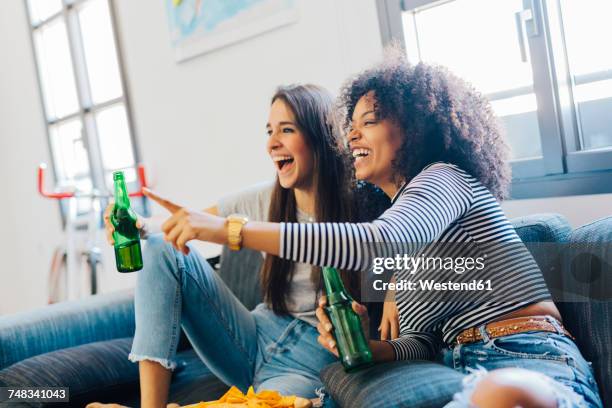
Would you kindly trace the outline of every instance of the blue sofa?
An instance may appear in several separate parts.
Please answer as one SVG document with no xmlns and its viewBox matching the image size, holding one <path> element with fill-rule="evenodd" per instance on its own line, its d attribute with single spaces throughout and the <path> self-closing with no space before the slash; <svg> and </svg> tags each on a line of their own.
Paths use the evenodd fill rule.
<svg viewBox="0 0 612 408">
<path fill-rule="evenodd" d="M 0 317 L 0 386 L 70 386 L 70 403 L 61 406 L 81 406 L 90 401 L 112 401 L 135 407 L 138 403 L 138 366 L 127 360 L 134 328 L 132 292 L 120 292 L 49 306 L 35 311 Z M 544 274 L 564 318 L 564 323 L 574 335 L 582 352 L 593 365 L 605 406 L 612 406 L 612 216 L 572 230 L 563 216 L 552 214 L 539 214 L 511 220 L 517 232 L 533 253 Z M 338 362 L 322 369 L 321 377 L 328 391 L 339 406 L 347 407 L 438 407 L 444 405 L 461 386 L 462 375 L 433 362 L 414 361 L 381 364 L 353 374 L 346 374 Z M 197 356 L 184 336 L 179 345 L 179 365 L 173 376 L 170 400 L 184 404 L 218 398 L 228 387 L 213 376 Z M 254 272 L 262 262 L 259 252 L 243 250 L 237 253 L 223 252 L 217 271 L 245 306 L 252 309 L 260 300 L 258 274 Z M 381 304 L 371 304 L 372 328 L 377 327 Z M 39 402 L 21 406 L 51 406 Z"/>
</svg>

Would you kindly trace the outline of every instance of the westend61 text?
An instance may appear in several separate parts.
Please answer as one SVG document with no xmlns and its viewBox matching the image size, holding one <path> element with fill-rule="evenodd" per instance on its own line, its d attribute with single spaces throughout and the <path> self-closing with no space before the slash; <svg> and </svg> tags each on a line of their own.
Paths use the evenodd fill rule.
<svg viewBox="0 0 612 408">
<path fill-rule="evenodd" d="M 374 290 L 379 291 L 385 291 L 389 290 L 400 291 L 414 291 L 418 290 L 425 291 L 493 291 L 491 280 L 475 280 L 468 282 L 454 282 L 450 281 L 444 282 L 439 282 L 432 280 L 419 280 L 417 281 L 401 280 L 397 282 L 384 282 L 381 280 L 375 280 L 373 283 Z"/>
</svg>

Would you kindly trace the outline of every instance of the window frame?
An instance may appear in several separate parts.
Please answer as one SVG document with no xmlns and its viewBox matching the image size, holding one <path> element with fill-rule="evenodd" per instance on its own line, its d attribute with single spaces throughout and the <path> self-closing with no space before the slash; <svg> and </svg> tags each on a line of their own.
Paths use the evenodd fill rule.
<svg viewBox="0 0 612 408">
<path fill-rule="evenodd" d="M 538 123 L 541 137 L 542 157 L 513 160 L 511 164 L 513 175 L 510 195 L 512 199 L 554 197 L 559 196 L 612 193 L 612 147 L 593 150 L 580 150 L 578 123 L 574 106 L 571 85 L 573 85 L 566 56 L 563 29 L 562 25 L 550 21 L 551 12 L 560 13 L 560 0 L 523 0 L 523 9 L 531 9 L 534 17 L 526 26 L 526 39 L 529 43 L 529 54 L 533 72 L 534 81 L 533 85 L 538 107 Z M 402 17 L 403 12 L 441 5 L 456 0 L 376 0 L 382 42 L 384 47 L 394 42 L 405 48 L 405 41 Z M 607 78 L 612 78 L 612 69 L 605 72 Z"/>
<path fill-rule="evenodd" d="M 52 126 L 67 122 L 78 118 L 82 126 L 81 130 L 82 138 L 87 153 L 89 175 L 75 180 L 91 180 L 93 189 L 103 194 L 112 194 L 113 192 L 107 185 L 105 179 L 105 170 L 102 158 L 100 141 L 96 123 L 96 114 L 110 107 L 123 105 L 125 111 L 134 162 L 134 170 L 141 161 L 140 151 L 136 135 L 129 94 L 127 77 L 119 35 L 114 0 L 105 0 L 109 11 L 111 28 L 117 61 L 120 82 L 122 90 L 121 95 L 112 99 L 98 103 L 93 102 L 90 91 L 89 77 L 78 13 L 78 8 L 92 0 L 61 0 L 61 10 L 34 24 L 28 0 L 23 0 L 26 13 L 26 23 L 29 29 L 31 49 L 36 72 L 36 76 L 43 116 L 47 146 L 49 150 L 54 183 L 58 183 L 59 165 L 53 149 L 50 130 Z M 35 42 L 35 32 L 57 19 L 63 19 L 66 31 L 70 54 L 70 62 L 72 66 L 77 97 L 78 107 L 76 111 L 62 117 L 55 117 L 51 118 L 47 109 L 41 74 L 41 68 Z M 132 200 L 144 215 L 148 214 L 148 206 L 145 199 Z M 68 207 L 64 201 L 60 199 L 60 212 L 64 226 L 67 216 Z M 138 180 L 133 183 L 129 183 L 128 188 L 138 188 Z M 106 200 L 102 200 L 102 205 L 106 204 Z"/>
</svg>

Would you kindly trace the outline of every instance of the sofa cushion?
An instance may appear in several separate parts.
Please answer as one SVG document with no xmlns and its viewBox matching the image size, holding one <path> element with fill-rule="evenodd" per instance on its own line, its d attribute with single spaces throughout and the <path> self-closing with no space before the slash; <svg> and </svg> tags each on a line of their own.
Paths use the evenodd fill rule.
<svg viewBox="0 0 612 408">
<path fill-rule="evenodd" d="M 340 363 L 335 363 L 325 367 L 321 372 L 321 378 L 327 391 L 341 407 L 367 407 L 371 408 L 380 407 L 440 407 L 452 399 L 453 394 L 461 390 L 462 374 L 443 365 L 425 361 L 398 361 L 378 365 L 353 373 L 346 373 Z"/>
<path fill-rule="evenodd" d="M 519 236 L 531 253 L 539 266 L 543 274 L 548 287 L 554 300 L 561 299 L 563 291 L 562 286 L 561 259 L 561 255 L 566 248 L 571 232 L 571 227 L 566 219 L 561 214 L 544 213 L 514 218 L 510 220 L 516 231 Z"/>
<path fill-rule="evenodd" d="M 509 219 L 522 241 L 527 243 L 536 242 L 567 242 L 571 232 L 571 227 L 566 218 L 559 214 L 549 213 L 542 213 Z"/>
<path fill-rule="evenodd" d="M 38 355 L 14 364 L 0 371 L 0 386 L 11 386 L 32 387 L 39 386 L 60 387 L 70 383 L 70 406 L 84 406 L 91 401 L 116 402 L 130 406 L 138 406 L 138 365 L 128 360 L 128 355 L 131 348 L 132 338 L 122 338 L 87 344 Z M 216 399 L 228 388 L 211 373 L 191 349 L 177 354 L 177 369 L 174 371 L 170 396 L 182 403 L 197 402 L 203 399 Z M 31 403 L 27 406 L 37 407 L 48 406 L 42 403 Z M 193 385 L 197 384 L 197 392 L 192 391 Z"/>
<path fill-rule="evenodd" d="M 126 387 L 138 385 L 138 366 L 126 359 L 131 347 L 131 338 L 123 338 L 77 346 L 38 355 L 18 362 L 0 371 L 0 386 L 12 386 L 32 387 L 39 386 L 60 387 L 70 383 L 70 401 L 72 405 L 82 402 L 92 402 L 81 399 L 86 395 L 96 400 L 100 397 L 112 395 L 120 398 Z M 43 403 L 33 403 L 29 406 L 43 406 Z"/>
<path fill-rule="evenodd" d="M 564 323 L 577 339 L 577 343 L 585 358 L 593 363 L 596 378 L 598 382 L 604 406 L 612 406 L 612 217 L 608 217 L 577 228 L 571 233 L 570 248 L 564 255 L 563 285 L 566 301 L 558 304 L 564 317 Z"/>
<path fill-rule="evenodd" d="M 243 304 L 247 309 L 251 310 L 262 301 L 262 293 L 260 287 L 260 276 L 259 272 L 263 261 L 263 257 L 261 253 L 250 249 L 244 248 L 239 251 L 230 251 L 227 246 L 224 246 L 222 251 L 220 268 L 218 273 L 229 288 Z"/>
<path fill-rule="evenodd" d="M 131 290 L 91 296 L 83 299 L 52 304 L 35 310 L 0 317 L 0 369 L 33 356 L 83 344 L 100 341 L 133 336 L 134 332 L 134 313 L 133 294 Z"/>
</svg>

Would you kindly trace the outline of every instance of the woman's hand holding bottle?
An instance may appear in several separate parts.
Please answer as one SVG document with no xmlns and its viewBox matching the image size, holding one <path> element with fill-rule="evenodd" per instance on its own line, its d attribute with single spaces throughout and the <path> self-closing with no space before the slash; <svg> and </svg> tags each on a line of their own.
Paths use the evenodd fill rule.
<svg viewBox="0 0 612 408">
<path fill-rule="evenodd" d="M 394 352 L 390 344 L 384 341 L 373 340 L 369 339 L 369 319 L 366 307 L 353 300 L 352 308 L 360 317 L 363 330 L 372 352 L 373 361 L 378 362 L 384 362 L 395 360 Z M 339 355 L 335 340 L 332 333 L 333 327 L 329 318 L 325 310 L 327 304 L 327 300 L 325 296 L 321 296 L 318 307 L 316 310 L 316 315 L 319 321 L 317 328 L 319 333 L 318 342 L 327 350 L 338 357 Z"/>
<path fill-rule="evenodd" d="M 325 295 L 322 295 L 319 300 L 319 304 L 316 310 L 316 316 L 319 321 L 317 328 L 319 333 L 318 342 L 327 350 L 338 357 L 339 355 L 335 340 L 332 333 L 333 327 L 331 322 L 325 310 L 325 306 L 327 305 L 327 299 Z M 367 308 L 355 301 L 352 301 L 352 308 L 360 317 L 363 332 L 367 340 L 369 340 L 369 320 Z"/>
<path fill-rule="evenodd" d="M 108 242 L 111 246 L 114 245 L 114 240 L 113 235 L 115 228 L 110 220 L 111 213 L 113 210 L 115 204 L 112 200 L 107 206 L 104 212 L 103 218 L 105 227 L 106 238 Z M 136 222 L 136 227 L 140 232 L 143 237 L 143 231 L 148 230 L 145 226 L 147 224 L 144 218 L 139 215 Z"/>
</svg>

